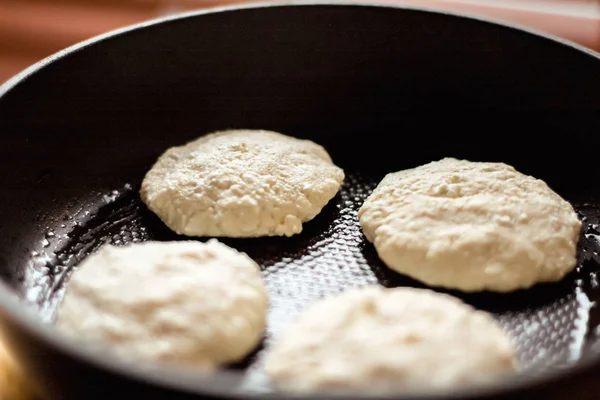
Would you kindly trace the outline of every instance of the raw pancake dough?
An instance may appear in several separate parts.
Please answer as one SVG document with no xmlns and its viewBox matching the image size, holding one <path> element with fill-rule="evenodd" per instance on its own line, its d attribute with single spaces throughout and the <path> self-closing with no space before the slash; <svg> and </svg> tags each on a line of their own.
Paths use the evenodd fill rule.
<svg viewBox="0 0 600 400">
<path fill-rule="evenodd" d="M 523 174 L 503 163 L 475 162 L 446 158 L 416 168 L 388 174 L 366 200 L 358 213 L 360 223 L 368 240 L 373 242 L 379 256 L 388 267 L 431 286 L 452 288 L 468 292 L 487 290 L 505 292 L 532 287 L 535 283 L 558 281 L 576 267 L 576 250 L 581 224 L 572 206 L 552 190 L 541 180 Z"/>
<path fill-rule="evenodd" d="M 300 392 L 322 391 L 353 392 L 419 391 L 423 389 L 446 390 L 466 386 L 488 383 L 514 370 L 517 366 L 515 351 L 511 341 L 492 317 L 486 313 L 476 310 L 453 297 L 423 289 L 404 288 L 386 289 L 375 285 L 359 289 L 351 289 L 317 302 L 307 308 L 280 336 L 267 355 L 265 369 L 275 385 L 283 389 Z"/>
<path fill-rule="evenodd" d="M 189 241 L 175 242 L 148 242 L 121 247 L 105 246 L 82 262 L 71 278 L 58 314 L 57 326 L 65 333 L 93 344 L 107 343 L 124 361 L 146 359 L 159 363 L 177 364 L 212 369 L 223 364 L 240 361 L 255 348 L 260 341 L 265 327 L 268 297 L 258 265 L 246 255 L 212 239 L 206 243 Z"/>
<path fill-rule="evenodd" d="M 141 198 L 153 212 L 157 214 L 166 225 L 176 233 L 191 236 L 242 237 L 273 236 L 291 236 L 302 231 L 302 222 L 312 220 L 338 191 L 344 179 L 344 171 L 333 164 L 331 158 L 324 148 L 311 141 L 297 139 L 275 132 L 256 130 L 230 130 L 205 135 L 183 146 L 170 148 L 158 160 L 146 175 L 141 188 Z"/>
</svg>

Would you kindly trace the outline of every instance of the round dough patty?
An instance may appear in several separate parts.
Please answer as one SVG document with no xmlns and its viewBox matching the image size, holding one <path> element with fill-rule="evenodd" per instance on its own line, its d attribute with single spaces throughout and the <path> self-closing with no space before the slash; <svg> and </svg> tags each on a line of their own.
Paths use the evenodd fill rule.
<svg viewBox="0 0 600 400">
<path fill-rule="evenodd" d="M 168 227 L 177 233 L 192 236 L 244 237 L 270 236 L 291 236 L 302 231 L 302 222 L 312 220 L 338 191 L 344 178 L 343 170 L 334 165 L 325 149 L 311 141 L 297 139 L 275 132 L 255 130 L 231 130 L 209 134 L 180 147 L 173 147 L 165 152 L 146 175 L 141 188 L 141 198 L 153 212 L 157 214 Z"/>
<path fill-rule="evenodd" d="M 530 287 L 537 283 L 559 281 L 576 266 L 576 250 L 581 224 L 572 206 L 553 191 L 543 181 L 521 173 L 505 163 L 475 162 L 446 158 L 416 168 L 388 174 L 367 199 L 358 213 L 360 223 L 368 240 L 373 242 L 380 258 L 392 269 L 432 286 L 452 288 L 468 292 L 484 290 L 506 292 Z"/>
<path fill-rule="evenodd" d="M 284 389 L 303 392 L 314 391 L 364 391 L 375 392 L 392 390 L 449 389 L 462 386 L 486 383 L 515 369 L 517 363 L 513 346 L 508 337 L 490 315 L 476 310 L 453 297 L 428 290 L 407 288 L 386 289 L 375 285 L 359 289 L 351 289 L 317 302 L 310 306 L 285 330 L 267 355 L 265 369 L 276 385 Z"/>
<path fill-rule="evenodd" d="M 64 299 L 59 309 L 57 324 L 60 329 L 69 335 L 96 343 L 108 343 L 119 355 L 128 360 L 143 358 L 162 363 L 171 363 L 211 369 L 223 364 L 239 361 L 255 348 L 260 341 L 265 327 L 268 297 L 258 265 L 246 255 L 212 239 L 206 243 L 188 241 L 176 242 L 148 242 L 120 247 L 106 246 L 83 261 L 70 280 Z"/>
</svg>

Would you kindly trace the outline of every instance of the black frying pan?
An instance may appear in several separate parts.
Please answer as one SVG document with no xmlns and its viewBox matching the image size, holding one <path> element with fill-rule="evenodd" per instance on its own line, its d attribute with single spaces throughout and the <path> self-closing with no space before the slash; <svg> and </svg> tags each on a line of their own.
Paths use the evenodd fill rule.
<svg viewBox="0 0 600 400">
<path fill-rule="evenodd" d="M 0 186 L 3 191 L 0 200 L 0 315 L 2 335 L 35 384 L 41 385 L 49 399 L 106 399 L 134 396 L 146 399 L 231 398 L 287 398 L 281 394 L 266 392 L 259 379 L 262 350 L 224 372 L 209 376 L 189 371 L 156 370 L 144 365 L 134 368 L 122 365 L 100 350 L 87 348 L 59 337 L 49 324 L 73 265 L 105 243 L 177 239 L 139 200 L 137 190 L 141 178 L 162 151 L 210 131 L 229 128 L 263 128 L 314 140 L 326 147 L 338 165 L 346 169 L 347 180 L 338 196 L 296 237 L 224 241 L 250 255 L 262 265 L 272 299 L 265 349 L 280 329 L 308 303 L 345 288 L 374 283 L 391 286 L 419 284 L 385 268 L 362 235 L 356 219 L 357 208 L 385 173 L 425 163 L 445 156 L 510 163 L 523 172 L 542 178 L 574 205 L 584 221 L 578 269 L 562 281 L 510 294 L 457 295 L 479 308 L 493 312 L 516 340 L 525 371 L 489 390 L 430 394 L 418 398 L 541 399 L 600 399 L 599 312 L 592 304 L 600 295 L 597 279 L 600 211 L 600 57 L 573 45 L 510 27 L 455 15 L 390 6 L 316 5 L 234 7 L 161 20 L 97 38 L 67 50 L 35 66 L 0 88 Z"/>
</svg>

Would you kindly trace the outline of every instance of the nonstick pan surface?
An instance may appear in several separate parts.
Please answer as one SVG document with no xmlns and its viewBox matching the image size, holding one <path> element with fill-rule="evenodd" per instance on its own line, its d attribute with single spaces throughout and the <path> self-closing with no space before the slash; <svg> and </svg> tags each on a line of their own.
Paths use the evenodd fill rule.
<svg viewBox="0 0 600 400">
<path fill-rule="evenodd" d="M 516 342 L 525 370 L 512 382 L 503 382 L 491 391 L 433 394 L 425 398 L 529 398 L 560 399 L 575 395 L 582 399 L 600 398 L 600 388 L 590 376 L 600 371 L 600 313 L 594 303 L 600 298 L 598 275 L 600 259 L 600 159 L 600 59 L 592 52 L 521 30 L 470 18 L 421 10 L 361 5 L 301 5 L 234 8 L 186 15 L 107 35 L 71 49 L 19 76 L 0 89 L 1 172 L 0 225 L 0 273 L 4 284 L 0 289 L 2 333 L 27 371 L 52 399 L 98 399 L 116 395 L 137 395 L 152 399 L 242 397 L 286 397 L 271 391 L 261 372 L 261 360 L 277 333 L 309 303 L 347 288 L 375 284 L 387 286 L 424 286 L 386 268 L 362 233 L 356 217 L 357 209 L 385 174 L 449 156 L 480 161 L 502 161 L 542 179 L 573 204 L 583 221 L 577 269 L 562 281 L 508 294 L 450 292 L 478 308 L 492 312 Z M 211 131 L 229 128 L 270 129 L 322 143 L 347 174 L 342 190 L 300 234 L 291 238 L 223 239 L 225 243 L 248 254 L 260 264 L 271 295 L 268 330 L 262 347 L 244 362 L 208 378 L 195 373 L 124 367 L 100 351 L 67 342 L 41 321 L 51 322 L 74 266 L 104 244 L 122 245 L 148 240 L 179 240 L 139 201 L 138 186 L 145 172 L 165 149 Z"/>
</svg>

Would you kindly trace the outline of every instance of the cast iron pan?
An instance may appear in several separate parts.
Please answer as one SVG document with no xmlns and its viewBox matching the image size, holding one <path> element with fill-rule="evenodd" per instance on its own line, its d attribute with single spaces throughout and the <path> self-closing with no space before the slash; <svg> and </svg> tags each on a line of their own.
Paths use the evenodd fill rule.
<svg viewBox="0 0 600 400">
<path fill-rule="evenodd" d="M 600 57 L 574 45 L 515 28 L 456 15 L 388 6 L 295 4 L 228 8 L 179 16 L 115 32 L 71 48 L 31 68 L 0 88 L 0 229 L 0 321 L 3 336 L 34 383 L 41 386 L 49 399 L 90 400 L 134 396 L 146 399 L 237 398 L 286 398 L 284 394 L 271 392 L 261 376 L 261 360 L 273 337 L 308 303 L 346 288 L 378 283 L 388 287 L 421 285 L 386 269 L 360 231 L 355 212 L 385 173 L 419 165 L 445 156 L 510 163 L 523 172 L 540 177 L 575 206 L 583 220 L 578 269 L 562 281 L 510 294 L 454 294 L 479 308 L 492 312 L 516 341 L 525 370 L 513 379 L 486 390 L 408 395 L 402 398 L 555 399 L 600 399 L 599 313 L 593 302 L 600 298 L 597 276 L 600 259 Z M 264 346 L 242 363 L 210 377 L 195 372 L 122 365 L 103 352 L 59 338 L 49 323 L 74 265 L 105 243 L 120 245 L 141 240 L 178 240 L 140 201 L 137 192 L 141 178 L 162 151 L 207 132 L 230 128 L 263 128 L 312 139 L 325 146 L 348 176 L 342 189 L 326 208 L 295 237 L 224 241 L 260 262 L 273 301 Z"/>
</svg>

